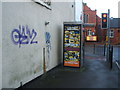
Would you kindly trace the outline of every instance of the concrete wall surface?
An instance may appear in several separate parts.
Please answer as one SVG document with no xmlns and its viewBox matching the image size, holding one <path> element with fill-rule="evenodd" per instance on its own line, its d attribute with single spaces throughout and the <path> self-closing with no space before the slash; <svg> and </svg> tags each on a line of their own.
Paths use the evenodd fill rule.
<svg viewBox="0 0 120 90">
<path fill-rule="evenodd" d="M 52 2 L 50 8 L 51 6 L 51 10 L 43 6 L 32 1 L 33 2 L 2 2 L 2 88 L 16 88 L 20 86 L 22 84 L 24 84 L 37 77 L 43 74 L 44 58 L 44 54 L 45 56 L 46 70 L 48 71 L 57 65 L 62 62 L 62 44 L 63 36 L 62 38 L 63 30 L 63 22 L 66 21 L 73 21 L 74 19 L 74 8 L 71 6 L 75 3 L 73 2 Z M 43 53 L 43 48 L 45 48 L 45 53 Z M 46 21 L 46 26 L 45 24 Z"/>
</svg>

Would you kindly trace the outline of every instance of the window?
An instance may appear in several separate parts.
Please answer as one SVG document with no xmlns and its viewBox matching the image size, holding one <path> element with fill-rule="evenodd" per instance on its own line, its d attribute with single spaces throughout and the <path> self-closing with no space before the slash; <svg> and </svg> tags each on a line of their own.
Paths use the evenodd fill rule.
<svg viewBox="0 0 120 90">
<path fill-rule="evenodd" d="M 88 23 L 88 15 L 84 14 L 84 23 Z"/>
<path fill-rule="evenodd" d="M 113 38 L 114 36 L 114 30 L 110 30 L 110 37 Z"/>
<path fill-rule="evenodd" d="M 92 35 L 92 31 L 90 30 L 89 29 L 87 35 L 90 36 Z"/>
<path fill-rule="evenodd" d="M 119 28 L 118 33 L 120 33 L 120 29 Z"/>
<path fill-rule="evenodd" d="M 45 7 L 46 7 L 46 8 L 51 10 L 51 0 L 32 0 L 39 4 Z"/>
</svg>

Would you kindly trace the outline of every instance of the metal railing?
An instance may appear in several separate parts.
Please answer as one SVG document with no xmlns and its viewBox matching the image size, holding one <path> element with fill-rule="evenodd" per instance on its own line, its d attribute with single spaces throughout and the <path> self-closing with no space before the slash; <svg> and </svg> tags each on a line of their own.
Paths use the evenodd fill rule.
<svg viewBox="0 0 120 90">
<path fill-rule="evenodd" d="M 111 70 L 113 66 L 113 64 L 114 62 L 117 66 L 120 71 L 120 59 L 119 61 L 116 57 L 115 59 L 114 53 L 117 51 L 113 50 L 116 48 L 111 45 L 108 50 L 109 50 L 109 54 L 107 57 L 107 46 L 104 44 L 98 45 L 100 44 L 92 44 L 90 45 L 85 45 L 85 49 L 84 47 L 85 51 L 84 49 L 86 55 L 87 54 L 93 54 L 103 56 L 105 56 L 107 61 L 108 61 L 108 63 Z"/>
<path fill-rule="evenodd" d="M 120 67 L 119 60 L 117 60 L 113 55 L 113 59 L 119 70 L 120 70 Z"/>
</svg>

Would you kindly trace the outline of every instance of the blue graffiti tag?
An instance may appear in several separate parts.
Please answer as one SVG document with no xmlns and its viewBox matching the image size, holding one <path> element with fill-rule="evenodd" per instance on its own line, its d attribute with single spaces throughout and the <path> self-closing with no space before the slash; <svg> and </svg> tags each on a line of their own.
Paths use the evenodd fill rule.
<svg viewBox="0 0 120 90">
<path fill-rule="evenodd" d="M 32 28 L 32 33 L 26 24 L 26 27 L 24 26 L 19 25 L 19 29 L 13 29 L 12 34 L 11 32 L 11 37 L 13 42 L 15 45 L 19 45 L 19 49 L 20 48 L 22 44 L 36 44 L 39 42 L 34 40 L 37 35 L 37 32 L 33 29 Z"/>
<path fill-rule="evenodd" d="M 46 42 L 47 48 L 48 46 L 51 50 L 51 41 L 50 40 L 51 36 L 49 32 L 47 32 L 45 34 Z"/>
<path fill-rule="evenodd" d="M 51 41 L 50 40 L 51 36 L 49 32 L 47 32 L 45 33 L 46 45 L 48 54 L 48 58 L 50 58 L 50 54 L 51 46 Z"/>
</svg>

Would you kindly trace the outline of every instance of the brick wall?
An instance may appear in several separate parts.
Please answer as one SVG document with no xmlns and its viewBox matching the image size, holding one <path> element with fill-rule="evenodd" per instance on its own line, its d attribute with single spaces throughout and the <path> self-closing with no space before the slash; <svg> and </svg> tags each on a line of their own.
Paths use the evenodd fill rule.
<svg viewBox="0 0 120 90">
<path fill-rule="evenodd" d="M 118 32 L 118 28 L 111 28 L 111 30 L 114 30 L 114 36 L 115 37 L 111 38 L 110 37 L 111 43 L 116 43 L 114 44 L 120 43 L 120 35 L 119 37 L 120 34 Z"/>
<path fill-rule="evenodd" d="M 84 14 L 88 15 L 88 23 L 96 23 L 96 10 L 92 10 L 87 6 L 88 5 L 84 3 L 83 6 L 83 10 Z"/>
</svg>

